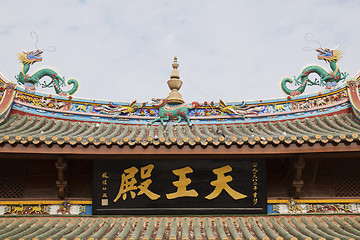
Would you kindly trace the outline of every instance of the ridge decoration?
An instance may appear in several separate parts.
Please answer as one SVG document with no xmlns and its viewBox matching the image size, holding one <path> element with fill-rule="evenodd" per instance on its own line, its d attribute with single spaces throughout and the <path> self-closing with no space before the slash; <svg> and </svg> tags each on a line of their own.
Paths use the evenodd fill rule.
<svg viewBox="0 0 360 240">
<path fill-rule="evenodd" d="M 99 111 L 103 114 L 108 114 L 113 116 L 114 117 L 118 116 L 121 114 L 131 114 L 135 112 L 138 108 L 138 107 L 136 104 L 137 101 L 135 100 L 127 106 L 117 105 L 111 102 L 110 101 L 109 105 L 103 105 L 95 107 L 94 110 Z"/>
<path fill-rule="evenodd" d="M 153 124 L 154 122 L 159 121 L 164 125 L 166 125 L 165 121 L 169 121 L 171 117 L 172 118 L 177 118 L 176 124 L 180 123 L 180 121 L 181 121 L 183 117 L 187 123 L 191 126 L 192 126 L 192 124 L 190 120 L 188 115 L 189 109 L 192 109 L 201 106 L 196 102 L 192 102 L 191 106 L 188 106 L 184 104 L 172 106 L 167 105 L 167 99 L 157 99 L 153 98 L 152 101 L 153 101 L 152 105 L 159 108 L 159 116 L 150 122 L 149 125 Z"/>
<path fill-rule="evenodd" d="M 264 110 L 264 106 L 245 106 L 245 104 L 247 103 L 243 102 L 238 106 L 231 105 L 229 106 L 222 100 L 220 98 L 219 102 L 219 106 L 218 107 L 222 113 L 226 113 L 230 115 L 241 115 L 242 118 L 245 118 L 245 114 L 257 114 L 263 111 Z"/>
<path fill-rule="evenodd" d="M 18 54 L 18 58 L 23 65 L 22 69 L 16 77 L 17 83 L 24 85 L 26 90 L 33 92 L 36 86 L 40 83 L 40 79 L 47 76 L 51 78 L 51 81 L 48 83 L 45 82 L 41 84 L 42 88 L 49 88 L 54 87 L 56 93 L 63 96 L 73 95 L 77 90 L 79 85 L 77 80 L 73 79 L 68 80 L 66 84 L 71 84 L 73 85 L 71 89 L 67 91 L 63 91 L 62 87 L 66 86 L 64 78 L 60 77 L 54 70 L 46 68 L 38 71 L 32 75 L 28 75 L 28 73 L 30 66 L 37 62 L 42 62 L 42 55 L 43 51 L 39 50 L 35 50 L 37 51 L 23 52 Z"/>
<path fill-rule="evenodd" d="M 334 49 L 334 50 L 319 48 L 315 50 L 319 53 L 317 56 L 319 60 L 323 60 L 329 63 L 330 67 L 333 72 L 328 72 L 321 67 L 317 66 L 309 66 L 303 69 L 302 73 L 298 77 L 294 77 L 294 79 L 288 78 L 284 78 L 281 83 L 281 88 L 287 95 L 294 96 L 300 95 L 304 92 L 307 85 L 311 86 L 315 85 L 320 86 L 325 86 L 326 89 L 330 89 L 336 87 L 339 82 L 345 80 L 348 75 L 348 73 L 340 71 L 337 65 L 337 61 L 341 58 L 343 53 L 341 51 Z M 289 89 L 286 85 L 288 83 L 294 83 L 295 81 L 295 85 L 299 86 L 298 88 L 293 90 Z M 321 78 L 319 79 L 315 78 L 314 82 L 308 78 L 311 73 L 317 74 Z"/>
</svg>

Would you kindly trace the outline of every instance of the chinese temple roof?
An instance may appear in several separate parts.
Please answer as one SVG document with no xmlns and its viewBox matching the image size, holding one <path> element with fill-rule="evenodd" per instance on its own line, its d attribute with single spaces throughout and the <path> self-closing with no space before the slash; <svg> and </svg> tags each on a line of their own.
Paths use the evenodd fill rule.
<svg viewBox="0 0 360 240">
<path fill-rule="evenodd" d="M 101 100 L 77 98 L 71 95 L 77 90 L 78 82 L 73 80 L 73 90 L 66 92 L 57 87 L 62 80 L 55 72 L 51 72 L 57 94 L 42 93 L 35 90 L 35 85 L 30 85 L 31 80 L 36 82 L 36 78 L 18 75 L 18 83 L 24 82 L 24 86 L 20 84 L 15 84 L 0 73 L 0 142 L 4 145 L 10 144 L 8 148 L 0 148 L 4 152 L 12 152 L 17 145 L 32 146 L 88 147 L 115 146 L 148 149 L 152 147 L 164 146 L 168 149 L 173 146 L 184 151 L 183 147 L 187 146 L 192 149 L 205 146 L 222 147 L 227 150 L 234 146 L 249 150 L 256 146 L 263 149 L 269 149 L 281 146 L 293 146 L 306 152 L 305 146 L 314 151 L 313 145 L 317 143 L 331 147 L 350 143 L 359 141 L 360 127 L 360 100 L 358 87 L 360 76 L 359 73 L 343 84 L 331 83 L 325 91 L 300 96 L 307 82 L 303 83 L 298 90 L 289 90 L 286 85 L 292 79 L 284 78 L 281 88 L 290 96 L 276 99 L 245 101 L 225 103 L 221 99 L 217 101 L 185 103 L 179 91 L 182 84 L 179 76 L 177 58 L 175 58 L 172 72 L 168 84 L 171 91 L 165 99 L 152 99 L 153 103 L 121 102 L 114 102 Z M 21 58 L 24 64 L 29 64 L 28 58 L 40 56 L 41 52 L 29 52 Z M 332 58 L 324 60 L 334 63 L 342 54 L 334 52 Z M 306 73 L 320 70 L 315 67 L 307 67 Z M 346 78 L 347 74 L 343 73 L 338 78 Z M 319 49 L 321 55 L 327 50 Z"/>
<path fill-rule="evenodd" d="M 20 144 L 49 144 L 94 145 L 139 145 L 143 146 L 152 145 L 188 145 L 192 146 L 199 145 L 203 146 L 224 144 L 228 146 L 235 145 L 243 145 L 292 144 L 333 143 L 359 141 L 360 123 L 351 113 L 343 113 L 338 115 L 303 118 L 283 121 L 227 124 L 204 124 L 191 126 L 185 125 L 170 125 L 166 127 L 159 125 L 135 125 L 116 123 L 107 123 L 71 121 L 44 117 L 14 114 L 0 124 L 0 139 L 1 143 Z"/>
<path fill-rule="evenodd" d="M 143 218 L 137 217 L 132 218 L 128 217 L 86 217 L 39 217 L 19 218 L 9 217 L 0 219 L 0 239 L 59 239 L 63 240 L 68 239 L 87 239 L 91 240 L 100 239 L 160 239 L 254 239 L 275 239 L 279 240 L 284 239 L 289 239 L 293 240 L 302 239 L 306 240 L 315 239 L 319 239 L 323 240 L 328 239 L 346 239 L 351 240 L 360 238 L 360 220 L 358 216 L 324 216 L 283 217 L 276 216 L 252 217 L 178 217 L 174 218 L 164 217 Z"/>
</svg>

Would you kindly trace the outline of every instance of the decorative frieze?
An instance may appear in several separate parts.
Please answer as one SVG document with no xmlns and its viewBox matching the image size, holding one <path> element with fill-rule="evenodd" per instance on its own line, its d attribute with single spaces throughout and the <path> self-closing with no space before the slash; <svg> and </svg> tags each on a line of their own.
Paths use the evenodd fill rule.
<svg viewBox="0 0 360 240">
<path fill-rule="evenodd" d="M 0 205 L 0 215 L 77 215 L 84 214 L 88 215 L 92 213 L 91 210 L 91 205 L 83 204 L 72 204 L 68 201 L 64 201 L 59 204 L 42 204 L 40 201 L 38 204 L 16 203 L 12 204 Z"/>
<path fill-rule="evenodd" d="M 360 202 L 354 202 L 350 201 L 346 203 L 342 201 L 336 202 L 336 200 L 328 200 L 327 204 L 325 199 L 322 204 L 317 201 L 315 199 L 314 202 L 309 201 L 307 204 L 302 201 L 298 201 L 291 199 L 286 203 L 268 204 L 268 213 L 271 214 L 327 214 L 342 213 L 346 214 L 353 213 L 360 213 Z"/>
</svg>

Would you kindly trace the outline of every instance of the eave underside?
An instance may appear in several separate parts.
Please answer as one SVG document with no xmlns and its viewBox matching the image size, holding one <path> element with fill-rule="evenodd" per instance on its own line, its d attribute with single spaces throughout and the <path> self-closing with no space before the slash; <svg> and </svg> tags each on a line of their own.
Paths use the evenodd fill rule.
<svg viewBox="0 0 360 240">
<path fill-rule="evenodd" d="M 56 144 L 50 144 L 48 145 L 44 143 L 38 144 L 26 144 L 16 143 L 12 144 L 2 143 L 0 149 L 0 153 L 21 154 L 39 154 L 62 155 L 115 155 L 174 155 L 254 155 L 268 155 L 291 154 L 322 153 L 355 153 L 360 151 L 360 141 L 358 140 L 348 139 L 348 141 L 337 143 L 324 143 L 320 141 L 314 143 L 298 144 L 297 143 L 277 145 L 271 144 L 263 145 L 259 143 L 252 145 L 236 145 L 230 146 L 223 144 L 216 146 L 209 145 L 205 146 L 200 145 L 196 146 L 185 145 L 181 146 L 168 146 L 164 145 L 156 146 L 148 146 L 144 147 L 140 145 L 132 146 L 126 145 L 122 146 L 114 145 L 109 146 L 105 145 L 97 146 L 92 145 L 84 146 L 80 144 L 76 145 L 64 144 L 60 145 Z"/>
</svg>

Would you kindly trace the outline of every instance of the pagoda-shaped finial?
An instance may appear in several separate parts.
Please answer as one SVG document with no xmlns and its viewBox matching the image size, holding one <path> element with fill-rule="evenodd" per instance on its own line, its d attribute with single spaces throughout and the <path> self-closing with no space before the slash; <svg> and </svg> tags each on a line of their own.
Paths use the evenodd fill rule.
<svg viewBox="0 0 360 240">
<path fill-rule="evenodd" d="M 174 59 L 174 63 L 172 65 L 173 69 L 172 71 L 172 75 L 169 77 L 172 79 L 180 79 L 179 73 L 177 69 L 179 66 L 178 61 L 177 63 L 177 58 L 175 55 Z"/>
<path fill-rule="evenodd" d="M 178 68 L 179 65 L 177 61 L 177 57 L 175 55 L 174 59 L 174 63 L 172 65 L 173 68 L 171 76 L 170 75 L 170 80 L 167 81 L 167 83 L 171 91 L 169 94 L 168 98 L 167 96 L 168 102 L 169 103 L 184 103 L 184 102 L 180 93 L 178 92 L 182 85 L 182 81 L 180 79 L 179 73 L 177 68 Z"/>
</svg>

